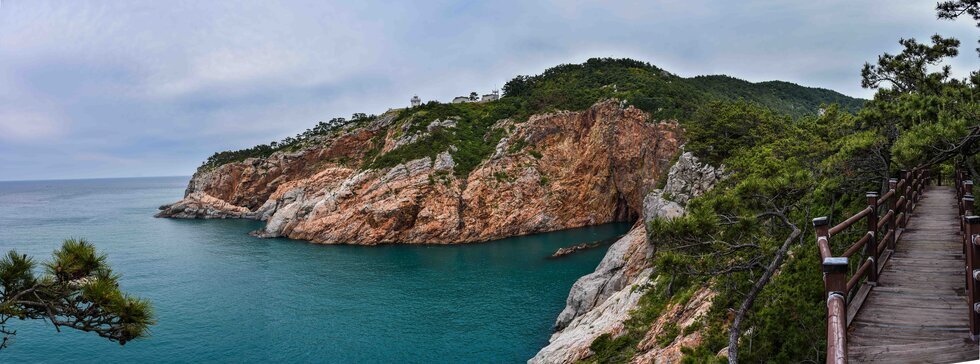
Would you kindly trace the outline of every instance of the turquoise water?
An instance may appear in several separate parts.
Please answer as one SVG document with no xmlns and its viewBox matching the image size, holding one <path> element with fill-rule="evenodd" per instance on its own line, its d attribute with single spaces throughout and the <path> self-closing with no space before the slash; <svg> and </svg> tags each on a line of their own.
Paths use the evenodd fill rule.
<svg viewBox="0 0 980 364">
<path fill-rule="evenodd" d="M 462 246 L 325 246 L 284 239 L 256 239 L 245 234 L 259 227 L 258 222 L 230 220 L 176 220 L 151 218 L 159 205 L 176 200 L 183 194 L 186 177 L 57 181 L 0 182 L 0 252 L 12 249 L 46 259 L 65 237 L 86 237 L 108 255 L 113 268 L 123 274 L 122 289 L 152 300 L 159 320 L 150 337 L 120 346 L 91 334 L 66 330 L 57 334 L 50 325 L 38 322 L 12 322 L 18 334 L 9 348 L 0 351 L 0 362 L 250 362 L 278 360 L 292 362 L 523 362 L 548 342 L 551 324 L 562 308 L 570 286 L 579 277 L 593 270 L 606 249 L 592 249 L 560 259 L 545 259 L 559 247 L 621 235 L 630 227 L 625 224 L 613 224 Z"/>
</svg>

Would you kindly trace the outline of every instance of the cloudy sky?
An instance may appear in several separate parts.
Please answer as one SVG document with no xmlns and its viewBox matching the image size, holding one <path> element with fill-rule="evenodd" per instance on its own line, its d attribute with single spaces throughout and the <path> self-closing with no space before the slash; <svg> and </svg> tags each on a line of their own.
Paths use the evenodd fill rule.
<svg viewBox="0 0 980 364">
<path fill-rule="evenodd" d="M 936 21 L 933 1 L 584 1 L 344 1 L 70 1 L 0 0 L 0 180 L 189 175 L 213 151 L 246 147 L 292 135 L 320 121 L 357 112 L 376 113 L 405 105 L 414 93 L 426 100 L 449 100 L 453 96 L 496 89 L 516 74 L 535 74 L 558 63 L 577 63 L 596 56 L 627 57 L 648 61 L 680 75 L 727 74 L 752 81 L 781 80 L 834 89 L 852 96 L 869 97 L 872 93 L 859 87 L 859 67 L 883 52 L 896 52 L 899 37 L 925 38 L 936 33 L 964 40 L 963 54 L 952 63 L 960 76 L 980 67 L 974 48 L 978 32 L 970 21 Z"/>
</svg>

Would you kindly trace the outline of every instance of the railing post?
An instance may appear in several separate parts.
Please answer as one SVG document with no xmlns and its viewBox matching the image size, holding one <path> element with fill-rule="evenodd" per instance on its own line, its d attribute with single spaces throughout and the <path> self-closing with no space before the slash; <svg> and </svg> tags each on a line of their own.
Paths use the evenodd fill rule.
<svg viewBox="0 0 980 364">
<path fill-rule="evenodd" d="M 964 207 L 962 199 L 964 197 L 963 188 L 964 181 L 958 181 L 955 186 L 956 190 L 957 203 L 960 216 L 965 216 L 964 211 Z M 965 228 L 964 227 L 961 220 L 961 231 L 966 231 L 962 229 Z"/>
<path fill-rule="evenodd" d="M 891 214 L 887 223 L 886 234 L 891 233 L 889 240 L 886 244 L 889 249 L 894 251 L 896 247 L 897 231 L 896 221 L 898 212 L 896 210 L 896 204 L 898 199 L 898 195 L 896 190 L 898 182 L 894 177 L 889 180 L 889 191 L 892 195 L 887 202 L 887 208 Z"/>
<path fill-rule="evenodd" d="M 906 225 L 908 215 L 911 210 L 911 183 L 913 182 L 909 177 L 909 172 L 906 170 L 901 170 L 899 173 L 900 179 L 904 182 L 901 191 L 899 191 L 899 196 L 904 197 L 905 201 L 901 209 L 902 217 L 898 222 L 900 228 L 904 228 Z"/>
<path fill-rule="evenodd" d="M 831 254 L 829 246 L 830 242 L 829 229 L 829 220 L 827 216 L 815 218 L 812 221 L 815 231 L 818 248 L 822 262 L 824 258 L 831 257 Z"/>
<path fill-rule="evenodd" d="M 954 181 L 953 185 L 956 191 L 957 197 L 957 198 L 961 198 L 963 194 L 962 192 L 963 172 L 961 169 L 956 169 L 955 172 Z"/>
<path fill-rule="evenodd" d="M 877 241 L 878 207 L 877 202 L 879 195 L 875 192 L 868 192 L 866 195 L 868 203 L 868 207 L 871 209 L 871 213 L 867 216 L 868 223 L 867 232 L 870 236 L 865 246 L 865 256 L 867 260 L 871 260 L 871 265 L 867 280 L 873 287 L 878 280 L 877 257 Z"/>
<path fill-rule="evenodd" d="M 980 334 L 980 300 L 980 291 L 977 290 L 978 279 L 980 279 L 980 271 L 976 270 L 980 267 L 980 240 L 977 235 L 980 230 L 980 216 L 972 216 L 965 217 L 966 227 L 965 235 L 967 239 L 968 246 L 967 251 L 967 272 L 969 276 L 967 290 L 967 294 L 969 313 L 969 325 L 972 339 L 976 340 Z"/>
<path fill-rule="evenodd" d="M 974 203 L 975 199 L 972 194 L 966 193 L 962 199 L 963 203 L 963 208 L 965 216 L 973 215 Z"/>
<path fill-rule="evenodd" d="M 974 198 L 972 195 L 964 195 L 961 199 L 959 204 L 961 213 L 959 217 L 960 227 L 961 236 L 963 244 L 963 254 L 968 258 L 969 250 L 969 245 L 966 232 L 966 225 L 965 220 L 967 216 L 973 215 L 972 210 L 973 210 Z"/>
<path fill-rule="evenodd" d="M 921 198 L 924 185 L 924 170 L 918 169 L 915 173 L 916 177 L 915 178 L 916 183 L 915 186 L 915 200 L 916 204 Z"/>
<path fill-rule="evenodd" d="M 846 296 L 848 260 L 844 257 L 829 257 L 824 259 L 822 265 L 827 293 L 827 308 L 828 312 L 827 321 L 827 363 L 847 363 L 847 344 L 846 340 L 847 318 L 847 307 Z"/>
</svg>

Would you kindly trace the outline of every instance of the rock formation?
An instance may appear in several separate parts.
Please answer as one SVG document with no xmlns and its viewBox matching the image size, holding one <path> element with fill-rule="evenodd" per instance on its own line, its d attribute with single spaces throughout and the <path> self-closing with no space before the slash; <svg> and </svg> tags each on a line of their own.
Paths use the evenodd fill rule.
<svg viewBox="0 0 980 364">
<path fill-rule="evenodd" d="M 672 122 L 650 122 L 647 113 L 606 100 L 580 112 L 560 112 L 531 116 L 525 123 L 504 119 L 494 127 L 505 132 L 494 154 L 464 177 L 454 174 L 455 163 L 449 151 L 382 169 L 364 168 L 371 143 L 382 145 L 381 155 L 405 143 L 404 138 L 421 138 L 420 134 L 407 135 L 408 125 L 400 125 L 394 113 L 384 115 L 368 125 L 339 132 L 310 147 L 290 153 L 278 152 L 266 158 L 252 158 L 198 171 L 191 180 L 183 200 L 163 208 L 157 216 L 185 218 L 215 218 L 236 217 L 266 220 L 266 226 L 254 234 L 265 237 L 281 236 L 321 243 L 378 244 L 383 243 L 464 243 L 620 221 L 636 221 L 643 210 L 644 200 L 680 148 L 678 125 Z M 429 133 L 435 128 L 455 128 L 457 122 L 450 119 L 432 122 L 420 133 Z"/>
<path fill-rule="evenodd" d="M 573 284 L 565 307 L 555 322 L 556 331 L 552 336 L 548 345 L 536 354 L 528 363 L 572 363 L 592 355 L 588 346 L 599 336 L 606 333 L 616 336 L 625 332 L 624 323 L 651 282 L 652 269 L 649 264 L 655 242 L 647 241 L 646 222 L 658 217 L 671 218 L 683 215 L 685 207 L 667 197 L 680 198 L 683 204 L 711 189 L 725 176 L 723 167 L 715 168 L 699 162 L 691 153 L 683 153 L 670 169 L 664 190 L 652 190 L 643 198 L 643 218 L 623 237 L 611 246 L 606 255 L 594 272 L 582 277 Z M 674 305 L 668 308 L 637 348 L 639 362 L 652 362 L 666 358 L 679 359 L 681 343 L 688 345 L 700 338 L 697 333 L 676 338 L 673 344 L 664 348 L 657 347 L 654 340 L 667 322 L 677 322 L 682 329 L 708 310 L 712 293 L 704 290 L 695 293 L 695 298 L 683 306 Z"/>
</svg>

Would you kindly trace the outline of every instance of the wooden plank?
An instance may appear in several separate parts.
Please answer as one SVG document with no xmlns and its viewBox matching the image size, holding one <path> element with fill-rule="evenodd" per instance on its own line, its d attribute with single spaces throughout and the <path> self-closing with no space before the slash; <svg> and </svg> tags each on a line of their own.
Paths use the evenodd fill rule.
<svg viewBox="0 0 980 364">
<path fill-rule="evenodd" d="M 954 190 L 947 187 L 929 187 L 918 204 L 906 229 L 899 231 L 895 252 L 886 251 L 879 265 L 880 277 L 876 287 L 863 286 L 848 305 L 848 345 L 849 359 L 853 362 L 885 362 L 889 363 L 924 362 L 953 362 L 980 358 L 980 346 L 969 338 L 967 306 L 965 295 L 965 268 Z"/>
<path fill-rule="evenodd" d="M 856 346 L 849 347 L 849 358 L 852 362 L 869 363 L 947 363 L 979 359 L 977 344 L 967 339 L 950 339 L 942 342 L 931 342 L 915 344 L 899 343 L 890 345 Z"/>
<path fill-rule="evenodd" d="M 858 290 L 851 302 L 848 303 L 847 321 L 847 325 L 850 325 L 853 320 L 862 307 L 864 302 L 868 296 L 873 286 L 867 284 L 863 284 Z"/>
</svg>

